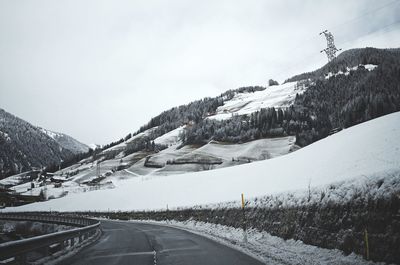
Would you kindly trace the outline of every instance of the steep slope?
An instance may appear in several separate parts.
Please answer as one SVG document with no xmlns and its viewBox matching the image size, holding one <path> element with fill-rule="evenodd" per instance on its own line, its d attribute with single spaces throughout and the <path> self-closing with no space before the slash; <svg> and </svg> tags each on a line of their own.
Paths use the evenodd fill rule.
<svg viewBox="0 0 400 265">
<path fill-rule="evenodd" d="M 55 164 L 59 164 L 63 160 L 69 159 L 76 153 L 75 142 L 72 138 L 65 136 L 54 136 L 54 138 L 45 133 L 43 129 L 37 127 L 1 109 L 0 110 L 0 178 L 20 172 Z M 74 150 L 67 148 L 67 142 L 73 142 Z M 60 145 L 59 141 L 65 143 Z"/>
<path fill-rule="evenodd" d="M 56 209 L 61 211 L 84 210 L 101 210 L 164 209 L 167 204 L 171 207 L 187 206 L 235 200 L 244 192 L 248 197 L 253 197 L 279 193 L 291 190 L 305 190 L 311 183 L 311 187 L 329 184 L 334 182 L 354 179 L 365 180 L 379 177 L 383 179 L 400 168 L 400 143 L 398 139 L 400 135 L 400 113 L 398 112 L 347 129 L 290 154 L 273 159 L 227 168 L 201 172 L 155 178 L 145 180 L 137 178 L 114 183 L 117 188 L 72 195 L 63 198 L 11 209 L 25 211 Z"/>
</svg>

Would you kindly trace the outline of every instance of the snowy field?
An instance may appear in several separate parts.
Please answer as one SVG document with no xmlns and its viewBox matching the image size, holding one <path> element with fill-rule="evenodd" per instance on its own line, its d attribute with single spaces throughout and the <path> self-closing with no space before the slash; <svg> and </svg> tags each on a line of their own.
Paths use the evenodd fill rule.
<svg viewBox="0 0 400 265">
<path fill-rule="evenodd" d="M 178 145 L 174 145 L 169 148 L 151 156 L 150 161 L 163 166 L 163 168 L 155 170 L 153 169 L 147 169 L 147 177 L 151 177 L 151 175 L 169 175 L 200 171 L 228 167 L 261 160 L 269 159 L 287 154 L 298 149 L 295 145 L 296 138 L 293 136 L 265 139 L 261 139 L 241 144 L 231 144 L 212 141 L 205 145 L 198 148 L 191 146 L 186 146 L 177 150 Z M 218 162 L 222 164 L 208 165 L 189 164 L 200 159 L 212 162 Z M 135 164 L 130 170 L 134 171 L 143 168 L 144 162 Z M 188 164 L 176 165 L 167 164 L 168 161 L 175 161 L 188 162 Z"/>
<path fill-rule="evenodd" d="M 0 184 L 3 185 L 7 186 L 10 185 L 14 186 L 19 184 L 23 182 L 26 178 L 30 178 L 28 177 L 26 172 L 25 172 L 5 178 L 0 180 Z"/>
<path fill-rule="evenodd" d="M 344 130 L 290 154 L 272 159 L 231 167 L 207 171 L 149 178 L 134 178 L 120 181 L 114 184 L 116 188 L 77 194 L 72 194 L 62 198 L 8 209 L 12 210 L 29 211 L 56 209 L 60 211 L 91 210 L 125 210 L 166 209 L 167 203 L 170 208 L 217 203 L 239 200 L 241 192 L 245 194 L 246 198 L 260 197 L 288 192 L 301 192 L 310 188 L 315 189 L 334 183 L 341 183 L 349 181 L 355 183 L 377 178 L 385 180 L 391 177 L 400 167 L 400 113 L 394 113 Z M 395 174 L 393 181 L 399 181 Z"/>
<path fill-rule="evenodd" d="M 298 82 L 289 82 L 280 85 L 276 85 L 268 87 L 265 90 L 248 93 L 237 93 L 231 100 L 225 101 L 223 106 L 218 107 L 216 115 L 208 117 L 210 119 L 222 120 L 231 118 L 234 115 L 240 115 L 249 114 L 258 111 L 262 108 L 275 107 L 288 107 L 293 104 L 296 94 L 302 94 L 306 90 L 306 86 L 298 85 Z"/>
</svg>

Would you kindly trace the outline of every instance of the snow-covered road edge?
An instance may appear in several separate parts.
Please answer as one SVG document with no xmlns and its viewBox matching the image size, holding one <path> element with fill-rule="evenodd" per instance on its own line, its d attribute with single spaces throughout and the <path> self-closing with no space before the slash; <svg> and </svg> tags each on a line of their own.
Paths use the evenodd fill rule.
<svg viewBox="0 0 400 265">
<path fill-rule="evenodd" d="M 180 229 L 203 236 L 222 244 L 242 252 L 259 260 L 267 264 L 277 265 L 286 264 L 290 265 L 315 264 L 338 265 L 336 264 L 351 265 L 369 264 L 370 265 L 387 264 L 382 262 L 378 262 L 366 261 L 360 256 L 353 253 L 347 256 L 342 251 L 335 249 L 327 249 L 305 244 L 301 241 L 291 240 L 285 240 L 279 237 L 273 236 L 266 232 L 261 232 L 253 229 L 247 230 L 247 244 L 243 240 L 243 230 L 236 228 L 222 225 L 193 221 L 192 220 L 183 222 L 173 221 L 132 220 L 129 222 L 141 222 L 168 226 Z"/>
</svg>

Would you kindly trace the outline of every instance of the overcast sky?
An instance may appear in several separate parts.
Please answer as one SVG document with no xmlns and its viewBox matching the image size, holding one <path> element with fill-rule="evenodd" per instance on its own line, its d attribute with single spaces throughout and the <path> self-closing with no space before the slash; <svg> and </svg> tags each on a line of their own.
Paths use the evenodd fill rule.
<svg viewBox="0 0 400 265">
<path fill-rule="evenodd" d="M 85 143 L 106 144 L 135 131 L 152 117 L 169 108 L 208 96 L 215 96 L 227 90 L 250 85 L 265 85 L 270 77 L 280 82 L 294 74 L 312 70 L 323 65 L 328 59 L 319 52 L 326 44 L 325 39 L 317 33 L 328 28 L 335 36 L 336 46 L 345 49 L 370 46 L 387 48 L 400 46 L 400 1 L 387 0 L 283 1 L 232 1 L 205 0 L 201 1 L 176 0 L 154 1 L 120 1 L 78 0 L 74 1 L 36 0 L 26 1 L 0 0 L 0 107 L 11 113 L 36 125 L 52 130 L 66 133 Z"/>
</svg>

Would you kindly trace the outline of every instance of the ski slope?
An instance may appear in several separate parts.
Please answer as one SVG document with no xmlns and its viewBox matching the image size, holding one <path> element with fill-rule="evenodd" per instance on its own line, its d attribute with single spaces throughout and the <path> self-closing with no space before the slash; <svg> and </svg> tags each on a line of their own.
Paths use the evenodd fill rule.
<svg viewBox="0 0 400 265">
<path fill-rule="evenodd" d="M 313 187 L 351 179 L 370 179 L 377 176 L 384 178 L 400 168 L 400 113 L 397 112 L 344 130 L 290 154 L 272 159 L 215 170 L 158 177 L 145 180 L 141 178 L 136 178 L 119 182 L 115 189 L 94 191 L 88 193 L 74 194 L 58 199 L 7 209 L 23 211 L 52 210 L 66 211 L 81 210 L 123 210 L 166 209 L 167 203 L 170 208 L 230 201 L 239 199 L 242 192 L 247 198 L 307 189 L 309 184 Z"/>
</svg>

